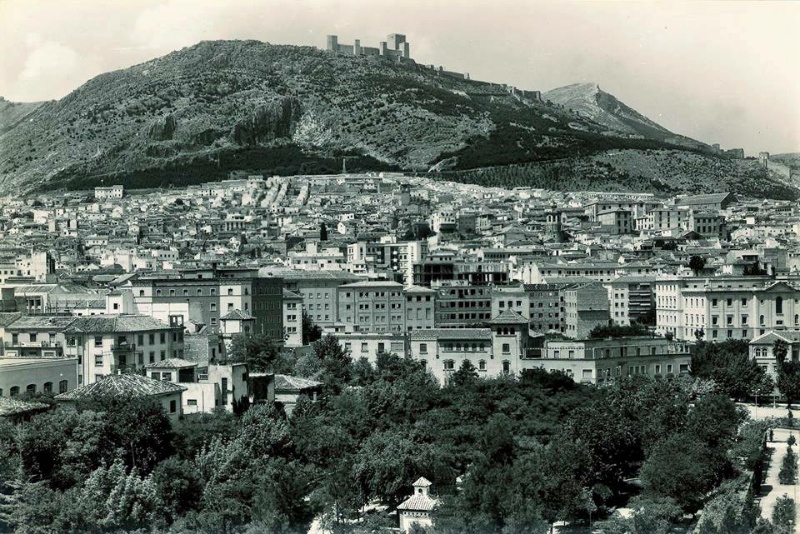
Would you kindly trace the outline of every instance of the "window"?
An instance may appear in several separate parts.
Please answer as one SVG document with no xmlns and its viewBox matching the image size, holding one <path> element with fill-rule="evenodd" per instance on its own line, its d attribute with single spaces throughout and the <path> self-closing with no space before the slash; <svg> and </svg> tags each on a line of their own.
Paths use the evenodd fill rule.
<svg viewBox="0 0 800 534">
<path fill-rule="evenodd" d="M 160 335 L 160 343 L 162 344 L 166 343 L 166 334 L 165 332 L 161 332 Z"/>
<path fill-rule="evenodd" d="M 203 292 L 202 294 L 202 289 L 200 288 L 198 288 L 196 292 L 197 296 L 202 296 Z"/>
<path fill-rule="evenodd" d="M 782 314 L 783 312 L 783 298 L 780 296 L 778 296 L 775 301 L 775 313 L 778 314 Z"/>
<path fill-rule="evenodd" d="M 183 296 L 188 296 L 189 294 L 189 293 L 188 289 L 184 289 L 182 290 Z"/>
<path fill-rule="evenodd" d="M 140 297 L 144 297 L 144 290 L 139 290 L 139 295 Z"/>
<path fill-rule="evenodd" d="M 423 354 L 427 354 L 428 350 L 427 343 L 421 343 L 420 346 L 420 353 Z"/>
<path fill-rule="evenodd" d="M 444 360 L 443 362 L 444 370 L 453 370 L 454 368 L 454 361 L 452 360 Z"/>
<path fill-rule="evenodd" d="M 137 337 L 137 344 L 141 346 L 142 345 L 144 344 L 144 335 L 142 334 L 138 334 Z"/>
<path fill-rule="evenodd" d="M 506 354 L 510 353 L 510 344 L 506 343 L 502 344 L 502 351 L 505 355 Z"/>
<path fill-rule="evenodd" d="M 484 360 L 480 360 L 479 363 L 479 370 L 481 371 L 485 371 L 486 369 L 486 361 Z"/>
<path fill-rule="evenodd" d="M 509 374 L 510 372 L 510 362 L 506 360 L 502 362 L 502 370 L 503 374 Z"/>
<path fill-rule="evenodd" d="M 165 360 L 166 356 L 166 352 L 165 350 L 161 350 L 160 353 L 160 359 L 161 361 Z"/>
<path fill-rule="evenodd" d="M 15 346 L 19 344 L 19 338 L 18 334 L 14 333 L 13 335 L 12 333 L 12 345 L 14 345 Z"/>
<path fill-rule="evenodd" d="M 154 351 L 150 351 L 149 354 L 149 363 L 155 363 L 155 353 Z"/>
<path fill-rule="evenodd" d="M 175 289 L 170 289 L 169 291 L 169 295 L 171 296 L 175 296 L 176 294 L 176 293 Z"/>
<path fill-rule="evenodd" d="M 718 304 L 718 299 L 714 298 L 713 300 L 712 298 L 712 306 L 717 306 Z"/>
<path fill-rule="evenodd" d="M 98 366 L 102 366 L 103 364 L 103 358 L 102 354 L 98 354 L 100 355 L 95 355 L 95 365 Z"/>
<path fill-rule="evenodd" d="M 11 397 L 15 397 L 19 395 L 19 387 L 17 386 L 12 386 L 10 389 L 10 395 Z"/>
<path fill-rule="evenodd" d="M 216 288 L 211 288 L 210 290 L 210 294 L 213 296 L 216 295 Z"/>
<path fill-rule="evenodd" d="M 29 337 L 31 343 L 35 343 L 37 340 L 37 334 L 35 333 L 31 333 L 30 332 Z"/>
<path fill-rule="evenodd" d="M 36 392 L 36 384 L 29 384 L 26 388 L 26 392 L 29 394 L 35 394 Z"/>
<path fill-rule="evenodd" d="M 53 383 L 51 382 L 46 382 L 45 384 L 44 382 L 43 391 L 46 393 L 52 393 L 53 387 Z"/>
<path fill-rule="evenodd" d="M 151 372 L 151 378 L 154 380 L 161 380 L 161 373 L 159 372 Z"/>
<path fill-rule="evenodd" d="M 217 305 L 215 303 L 211 303 L 210 306 L 210 311 L 216 311 L 217 309 Z"/>
<path fill-rule="evenodd" d="M 223 405 L 227 405 L 228 385 L 228 379 L 224 377 L 221 380 L 222 403 Z"/>
<path fill-rule="evenodd" d="M 170 403 L 170 413 L 176 413 L 177 411 L 177 401 L 175 400 L 171 400 Z"/>
<path fill-rule="evenodd" d="M 156 296 L 161 296 L 162 293 L 161 289 L 157 289 L 156 292 Z"/>
<path fill-rule="evenodd" d="M 368 352 L 368 343 L 364 342 L 362 342 L 361 345 L 361 353 Z"/>
<path fill-rule="evenodd" d="M 102 347 L 103 343 L 103 339 L 102 336 L 95 336 L 94 341 L 94 346 L 97 347 Z"/>
<path fill-rule="evenodd" d="M 172 373 L 170 372 L 163 372 L 161 378 L 162 381 L 172 381 Z"/>
<path fill-rule="evenodd" d="M 232 288 L 228 288 L 227 293 L 228 296 L 233 296 L 233 290 Z"/>
</svg>

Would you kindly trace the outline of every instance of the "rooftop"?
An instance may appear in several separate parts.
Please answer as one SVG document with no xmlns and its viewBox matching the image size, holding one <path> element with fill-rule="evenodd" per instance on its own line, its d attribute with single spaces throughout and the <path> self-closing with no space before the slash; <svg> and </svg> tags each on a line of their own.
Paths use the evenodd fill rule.
<svg viewBox="0 0 800 534">
<path fill-rule="evenodd" d="M 139 397 L 146 397 L 166 395 L 184 391 L 188 388 L 174 383 L 152 379 L 147 377 L 134 374 L 112 374 L 104 377 L 100 380 L 77 388 L 71 391 L 57 395 L 55 400 L 66 401 L 107 397 L 118 397 L 122 396 Z"/>
<path fill-rule="evenodd" d="M 275 377 L 275 390 L 282 390 L 299 391 L 316 388 L 323 385 L 321 382 L 319 382 L 295 376 L 276 374 Z"/>
</svg>

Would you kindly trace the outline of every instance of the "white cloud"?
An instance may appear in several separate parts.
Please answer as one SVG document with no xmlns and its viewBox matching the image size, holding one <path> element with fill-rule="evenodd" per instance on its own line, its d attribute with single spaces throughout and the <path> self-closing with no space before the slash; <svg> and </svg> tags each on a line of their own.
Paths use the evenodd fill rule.
<svg viewBox="0 0 800 534">
<path fill-rule="evenodd" d="M 91 57 L 82 56 L 72 48 L 54 41 L 40 41 L 30 49 L 24 60 L 23 67 L 15 81 L 12 93 L 25 96 L 21 100 L 29 101 L 44 100 L 52 98 L 52 86 L 67 86 L 76 87 L 98 73 L 94 62 Z"/>
</svg>

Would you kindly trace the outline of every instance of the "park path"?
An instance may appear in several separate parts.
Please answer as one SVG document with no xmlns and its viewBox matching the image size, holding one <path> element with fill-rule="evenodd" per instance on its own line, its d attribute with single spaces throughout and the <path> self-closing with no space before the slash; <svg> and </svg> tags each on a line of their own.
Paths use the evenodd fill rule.
<svg viewBox="0 0 800 534">
<path fill-rule="evenodd" d="M 785 494 L 796 502 L 795 514 L 795 525 L 800 525 L 800 507 L 797 503 L 798 485 L 785 485 L 780 483 L 778 476 L 783 459 L 788 449 L 787 440 L 793 433 L 799 444 L 794 446 L 796 455 L 800 444 L 800 430 L 775 429 L 772 442 L 767 442 L 767 448 L 771 450 L 771 456 L 770 465 L 761 487 L 761 516 L 771 520 L 774 506 L 778 499 Z"/>
</svg>

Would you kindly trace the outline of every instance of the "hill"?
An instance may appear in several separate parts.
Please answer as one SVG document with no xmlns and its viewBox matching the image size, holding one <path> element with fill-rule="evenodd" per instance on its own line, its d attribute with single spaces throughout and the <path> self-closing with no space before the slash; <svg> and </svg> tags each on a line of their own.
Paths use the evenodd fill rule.
<svg viewBox="0 0 800 534">
<path fill-rule="evenodd" d="M 608 150 L 691 150 L 710 165 L 728 161 L 703 152 L 703 145 L 679 146 L 671 133 L 619 103 L 618 121 L 630 128 L 638 124 L 637 134 L 610 128 L 604 115 L 591 116 L 539 98 L 537 93 L 466 79 L 458 74 L 439 71 L 409 61 L 391 62 L 379 57 L 343 57 L 311 47 L 282 46 L 253 41 L 216 41 L 201 43 L 136 66 L 98 76 L 60 100 L 36 104 L 9 104 L 0 105 L 0 193 L 66 188 L 85 188 L 104 183 L 121 183 L 131 188 L 182 185 L 223 178 L 231 169 L 271 174 L 337 172 L 344 156 L 351 172 L 371 170 L 447 171 L 588 157 Z"/>
<path fill-rule="evenodd" d="M 653 139 L 685 147 L 707 150 L 709 147 L 703 143 L 671 132 L 628 106 L 612 95 L 601 90 L 598 84 L 592 83 L 574 84 L 548 91 L 543 94 L 544 99 L 560 105 L 607 128 L 605 134 L 610 135 L 644 139 Z"/>
</svg>

